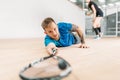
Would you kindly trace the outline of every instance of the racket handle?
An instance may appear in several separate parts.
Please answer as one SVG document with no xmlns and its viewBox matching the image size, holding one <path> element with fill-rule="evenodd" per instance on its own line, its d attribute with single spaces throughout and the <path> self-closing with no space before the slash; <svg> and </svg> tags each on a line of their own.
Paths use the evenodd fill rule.
<svg viewBox="0 0 120 80">
<path fill-rule="evenodd" d="M 52 53 L 50 56 L 44 57 L 44 60 L 54 56 Z"/>
<path fill-rule="evenodd" d="M 57 51 L 57 49 L 53 48 L 52 50 L 53 54 L 52 52 L 53 56 Z"/>
<path fill-rule="evenodd" d="M 55 57 L 56 49 L 53 48 L 52 51 L 53 53 L 49 56 L 43 58 L 44 60 L 49 58 L 54 57 L 55 59 L 54 55 Z"/>
</svg>

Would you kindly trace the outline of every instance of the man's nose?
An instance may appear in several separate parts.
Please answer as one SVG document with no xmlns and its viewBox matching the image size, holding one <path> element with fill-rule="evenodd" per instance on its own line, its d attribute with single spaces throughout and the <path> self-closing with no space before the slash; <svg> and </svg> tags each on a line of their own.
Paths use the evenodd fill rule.
<svg viewBox="0 0 120 80">
<path fill-rule="evenodd" d="M 57 34 L 56 31 L 53 31 L 53 35 L 56 35 Z"/>
</svg>

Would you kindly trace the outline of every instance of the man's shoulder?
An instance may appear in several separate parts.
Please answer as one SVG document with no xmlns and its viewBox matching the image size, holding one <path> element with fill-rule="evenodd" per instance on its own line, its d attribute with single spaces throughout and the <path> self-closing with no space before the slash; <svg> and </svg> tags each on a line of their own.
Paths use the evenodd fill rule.
<svg viewBox="0 0 120 80">
<path fill-rule="evenodd" d="M 66 22 L 60 22 L 56 24 L 59 26 L 57 27 L 62 27 L 65 26 L 63 27 L 70 26 L 72 25 L 72 23 Z"/>
<path fill-rule="evenodd" d="M 46 35 L 44 39 L 46 41 L 44 42 L 49 42 L 54 41 L 52 38 L 47 35 Z"/>
<path fill-rule="evenodd" d="M 61 22 L 57 23 L 57 25 L 63 25 L 68 23 L 65 22 Z"/>
<path fill-rule="evenodd" d="M 53 39 L 47 35 L 46 34 L 45 39 Z"/>
<path fill-rule="evenodd" d="M 51 37 L 50 38 L 47 34 L 44 39 L 44 43 L 46 47 L 49 43 L 54 43 L 54 41 Z"/>
</svg>

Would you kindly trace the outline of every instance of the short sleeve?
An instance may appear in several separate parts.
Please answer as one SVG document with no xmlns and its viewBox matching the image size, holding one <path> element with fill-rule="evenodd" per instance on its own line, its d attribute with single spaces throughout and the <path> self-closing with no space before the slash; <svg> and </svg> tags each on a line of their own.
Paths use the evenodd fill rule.
<svg viewBox="0 0 120 80">
<path fill-rule="evenodd" d="M 61 47 L 62 45 L 58 42 L 60 41 L 57 41 L 51 38 L 47 35 L 46 36 L 44 42 L 45 46 L 46 46 L 50 43 L 54 43 L 57 47 Z"/>
<path fill-rule="evenodd" d="M 64 33 L 72 30 L 72 25 L 73 24 L 69 23 L 62 22 L 57 24 L 60 31 L 63 31 Z"/>
<path fill-rule="evenodd" d="M 50 43 L 54 43 L 54 41 L 47 37 L 46 37 L 44 41 L 45 46 L 46 46 Z"/>
</svg>

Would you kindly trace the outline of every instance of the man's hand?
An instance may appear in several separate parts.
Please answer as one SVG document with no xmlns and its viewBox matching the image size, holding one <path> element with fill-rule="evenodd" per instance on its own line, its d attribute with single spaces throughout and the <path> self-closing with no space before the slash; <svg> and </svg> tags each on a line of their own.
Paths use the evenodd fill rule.
<svg viewBox="0 0 120 80">
<path fill-rule="evenodd" d="M 47 48 L 47 49 L 48 54 L 52 55 L 50 54 L 56 55 L 58 52 L 58 48 L 56 47 L 52 47 L 54 48 Z M 54 53 L 53 50 L 56 50 Z"/>
<path fill-rule="evenodd" d="M 54 43 L 51 43 L 46 47 L 47 49 L 48 54 L 52 55 L 50 54 L 56 55 L 58 53 L 58 49 L 55 45 Z M 53 50 L 56 50 L 54 54 Z"/>
<path fill-rule="evenodd" d="M 88 46 L 84 44 L 80 44 L 79 48 L 90 48 Z"/>
</svg>

